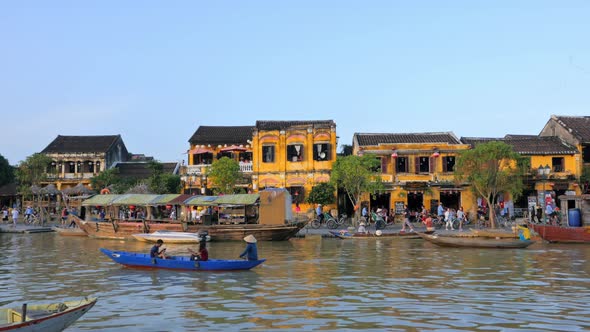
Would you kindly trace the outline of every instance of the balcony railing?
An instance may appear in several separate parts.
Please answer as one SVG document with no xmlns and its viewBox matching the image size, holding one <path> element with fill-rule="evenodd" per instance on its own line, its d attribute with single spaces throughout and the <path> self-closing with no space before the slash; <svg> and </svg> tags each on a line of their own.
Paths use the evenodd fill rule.
<svg viewBox="0 0 590 332">
<path fill-rule="evenodd" d="M 205 168 L 212 166 L 209 164 L 199 164 L 197 165 L 187 165 L 186 168 L 186 175 L 201 175 Z M 253 171 L 253 165 L 251 162 L 247 163 L 242 162 L 238 165 L 240 166 L 240 171 L 243 173 L 252 173 Z"/>
<path fill-rule="evenodd" d="M 246 163 L 242 162 L 240 164 L 240 171 L 243 173 L 252 173 L 253 171 L 253 165 L 250 161 L 250 163 Z"/>
<path fill-rule="evenodd" d="M 49 174 L 48 173 L 47 178 L 53 180 L 73 180 L 88 179 L 92 178 L 97 175 L 93 173 L 66 173 L 64 174 Z"/>
</svg>

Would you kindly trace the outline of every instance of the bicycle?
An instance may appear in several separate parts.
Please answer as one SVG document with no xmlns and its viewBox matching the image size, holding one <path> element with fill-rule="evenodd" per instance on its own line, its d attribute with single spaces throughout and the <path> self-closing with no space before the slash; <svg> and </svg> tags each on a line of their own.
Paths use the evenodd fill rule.
<svg viewBox="0 0 590 332">
<path fill-rule="evenodd" d="M 316 229 L 321 227 L 322 221 L 329 229 L 334 229 L 338 227 L 337 221 L 327 212 L 323 213 L 323 218 L 316 217 L 310 224 L 312 228 Z"/>
<path fill-rule="evenodd" d="M 497 222 L 498 226 L 506 228 L 512 228 L 514 225 L 515 227 L 515 218 L 513 217 L 507 218 L 503 216 L 497 216 Z"/>
</svg>

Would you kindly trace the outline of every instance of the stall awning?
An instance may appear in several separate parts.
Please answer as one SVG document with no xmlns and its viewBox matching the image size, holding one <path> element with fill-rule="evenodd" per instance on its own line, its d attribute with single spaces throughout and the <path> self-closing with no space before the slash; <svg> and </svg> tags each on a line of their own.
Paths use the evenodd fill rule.
<svg viewBox="0 0 590 332">
<path fill-rule="evenodd" d="M 121 196 L 110 204 L 112 205 L 120 206 L 123 205 L 141 205 L 145 206 L 150 205 L 150 202 L 160 195 L 148 194 L 126 194 Z"/>
<path fill-rule="evenodd" d="M 161 194 L 163 195 L 158 195 L 148 204 L 154 206 L 161 205 L 165 205 L 172 204 L 172 202 L 180 196 L 184 196 L 180 194 Z"/>
<path fill-rule="evenodd" d="M 189 154 L 200 154 L 209 153 L 213 153 L 213 151 L 209 149 L 203 148 L 195 148 L 190 150 L 189 149 Z"/>
</svg>

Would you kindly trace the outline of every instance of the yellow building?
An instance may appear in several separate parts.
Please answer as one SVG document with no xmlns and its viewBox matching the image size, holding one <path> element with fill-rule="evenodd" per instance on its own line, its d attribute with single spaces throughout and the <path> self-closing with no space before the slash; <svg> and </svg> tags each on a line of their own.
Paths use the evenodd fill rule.
<svg viewBox="0 0 590 332">
<path fill-rule="evenodd" d="M 524 189 L 521 197 L 513 202 L 509 194 L 501 195 L 500 201 L 509 202 L 511 213 L 520 216 L 526 215 L 529 207 L 540 202 L 542 207 L 545 196 L 553 198 L 559 207 L 559 203 L 556 198 L 569 192 L 576 192 L 578 189 L 576 180 L 579 176 L 578 167 L 579 152 L 575 147 L 554 136 L 518 135 L 507 135 L 503 138 L 462 138 L 463 142 L 472 146 L 491 141 L 501 141 L 511 146 L 515 152 L 528 159 L 531 168 L 524 180 Z M 539 173 L 539 168 L 546 169 L 547 174 Z"/>
<path fill-rule="evenodd" d="M 189 140 L 190 148 L 187 152 L 188 156 L 188 165 L 181 170 L 181 179 L 184 184 L 184 193 L 189 194 L 212 194 L 211 189 L 213 184 L 208 182 L 206 170 L 214 161 L 223 157 L 228 157 L 239 162 L 240 168 L 244 178 L 237 185 L 246 189 L 251 189 L 253 159 L 251 142 L 254 126 L 200 126 L 195 132 Z"/>
<path fill-rule="evenodd" d="M 380 160 L 382 177 L 387 191 L 370 198 L 366 197 L 367 201 L 372 209 L 382 208 L 393 209 L 399 214 L 406 203 L 411 211 L 419 211 L 423 205 L 434 213 L 439 202 L 445 206 L 457 209 L 463 205 L 466 210 L 475 204 L 473 197 L 466 185 L 455 185 L 453 172 L 456 159 L 460 152 L 470 148 L 470 146 L 461 142 L 452 132 L 435 132 L 433 133 L 356 133 L 353 138 L 353 154 L 360 155 L 373 155 Z"/>
<path fill-rule="evenodd" d="M 307 194 L 316 184 L 329 181 L 332 165 L 336 158 L 337 141 L 336 130 L 336 124 L 331 119 L 321 121 L 257 121 L 252 136 L 253 167 L 252 184 L 255 191 L 270 187 L 287 188 L 292 195 L 294 203 L 298 203 L 303 211 L 311 206 L 304 203 Z"/>
</svg>

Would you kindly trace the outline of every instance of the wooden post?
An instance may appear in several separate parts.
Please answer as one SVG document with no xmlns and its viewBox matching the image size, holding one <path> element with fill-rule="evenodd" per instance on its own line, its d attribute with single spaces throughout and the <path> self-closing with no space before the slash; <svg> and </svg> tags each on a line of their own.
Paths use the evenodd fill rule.
<svg viewBox="0 0 590 332">
<path fill-rule="evenodd" d="M 25 322 L 26 320 L 27 309 L 27 305 L 26 303 L 22 305 L 22 309 L 21 322 Z"/>
</svg>

